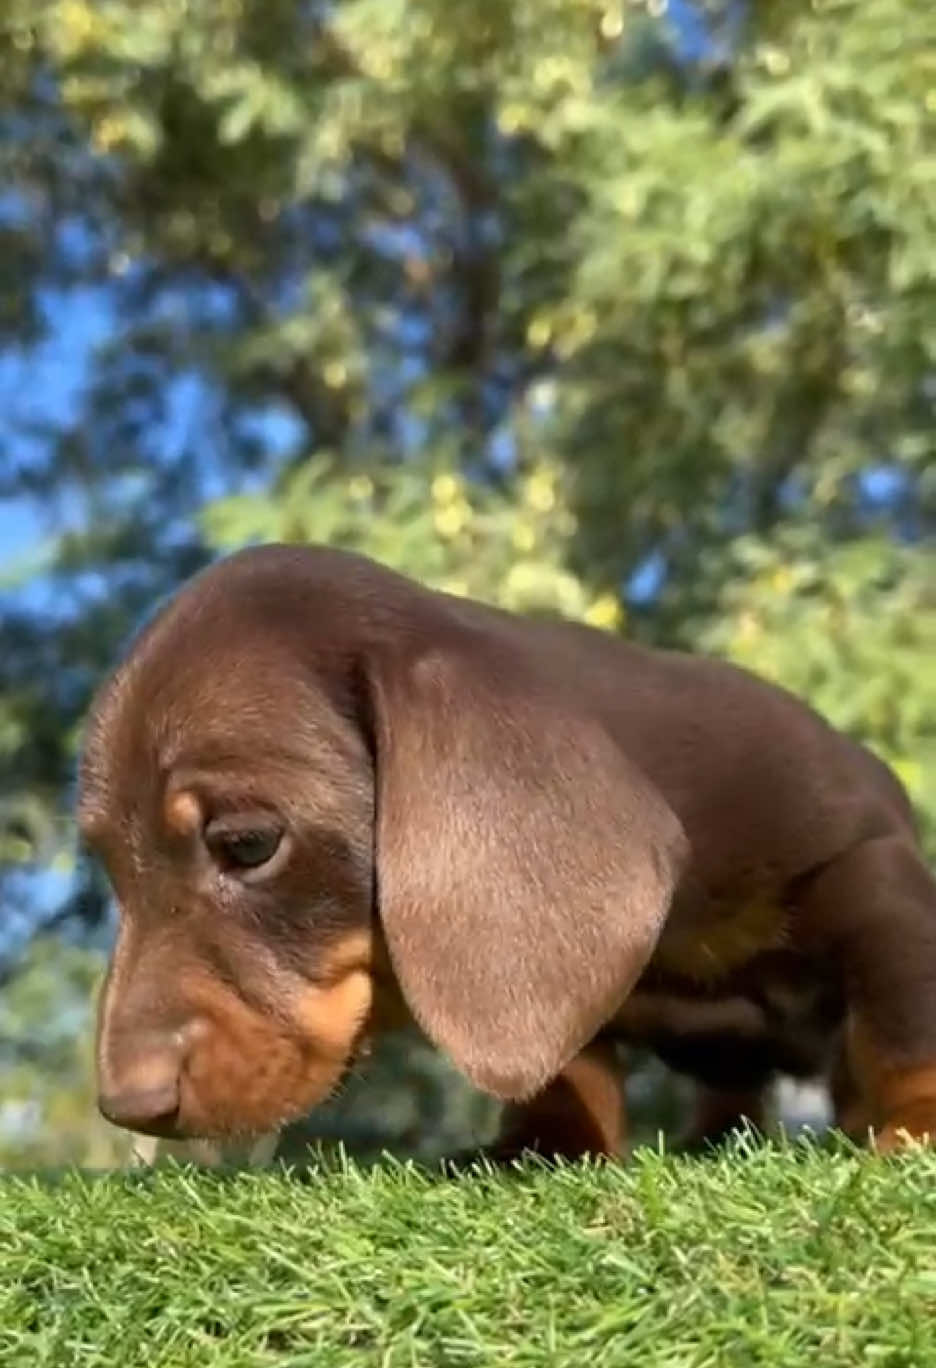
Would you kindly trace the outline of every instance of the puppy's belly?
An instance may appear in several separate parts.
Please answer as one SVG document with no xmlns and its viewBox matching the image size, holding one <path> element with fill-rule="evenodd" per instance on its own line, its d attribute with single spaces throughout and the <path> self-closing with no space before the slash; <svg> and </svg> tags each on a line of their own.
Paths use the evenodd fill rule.
<svg viewBox="0 0 936 1368">
<path fill-rule="evenodd" d="M 677 1072 L 687 1074 L 711 1087 L 726 1090 L 758 1088 L 778 1073 L 804 1078 L 817 1076 L 828 1071 L 836 1045 L 843 1012 L 837 991 L 800 967 L 792 980 L 789 973 L 759 980 L 756 974 L 745 975 L 747 982 L 730 982 L 700 992 L 696 985 L 669 983 L 639 985 L 608 1026 L 608 1033 L 625 1043 L 652 1051 Z"/>
</svg>

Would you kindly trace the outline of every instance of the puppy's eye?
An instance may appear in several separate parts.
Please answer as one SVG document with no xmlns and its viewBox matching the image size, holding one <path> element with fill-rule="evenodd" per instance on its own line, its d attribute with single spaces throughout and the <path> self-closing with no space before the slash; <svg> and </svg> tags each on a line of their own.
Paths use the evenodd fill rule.
<svg viewBox="0 0 936 1368">
<path fill-rule="evenodd" d="M 205 832 L 206 843 L 216 859 L 228 867 L 247 870 L 257 869 L 270 861 L 279 848 L 283 834 L 280 829 L 268 827 L 247 827 L 237 828 L 210 823 Z"/>
</svg>

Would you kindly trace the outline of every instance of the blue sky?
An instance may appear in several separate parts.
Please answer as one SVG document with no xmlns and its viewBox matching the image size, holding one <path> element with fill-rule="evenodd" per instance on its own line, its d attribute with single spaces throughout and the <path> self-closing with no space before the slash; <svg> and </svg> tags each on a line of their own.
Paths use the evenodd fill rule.
<svg viewBox="0 0 936 1368">
<path fill-rule="evenodd" d="M 66 425 L 76 414 L 93 349 L 107 338 L 112 328 L 113 316 L 107 291 L 98 287 L 80 287 L 69 290 L 42 290 L 39 303 L 49 334 L 35 346 L 26 349 L 12 347 L 0 352 L 0 430 L 5 450 L 10 443 L 13 461 L 27 463 L 41 452 L 39 443 L 22 439 L 20 425 L 38 420 Z M 47 507 L 32 499 L 0 500 L 0 575 L 8 561 L 27 553 L 46 534 Z"/>
<path fill-rule="evenodd" d="M 40 303 L 49 330 L 46 339 L 27 352 L 12 348 L 0 353 L 0 434 L 5 448 L 20 421 L 38 418 L 54 422 L 67 422 L 75 413 L 93 349 L 110 335 L 114 322 L 110 295 L 106 286 L 43 292 Z M 47 535 L 50 510 L 34 500 L 26 499 L 0 500 L 0 579 L 10 561 L 26 555 Z M 713 51 L 712 37 L 691 0 L 669 0 L 668 15 L 684 60 L 691 62 Z M 62 225 L 62 247 L 75 259 L 90 250 L 86 229 L 77 221 Z M 29 461 L 32 452 L 28 443 L 18 440 L 12 451 L 15 460 Z M 270 441 L 288 443 L 289 433 L 274 426 L 269 430 Z M 23 211 L 6 196 L 3 210 L 16 214 Z M 68 505 L 54 509 L 57 518 L 69 519 Z"/>
<path fill-rule="evenodd" d="M 38 301 L 48 333 L 34 348 L 0 350 L 0 440 L 15 462 L 27 464 L 41 454 L 41 440 L 23 438 L 17 429 L 37 420 L 66 425 L 77 415 L 93 349 L 113 336 L 115 317 L 112 289 L 103 285 L 43 290 Z M 66 493 L 54 507 L 30 498 L 0 500 L 0 586 L 8 566 L 41 547 L 44 537 L 79 516 L 78 503 Z M 167 451 L 196 429 L 200 435 L 199 448 L 205 451 L 205 494 L 221 492 L 213 487 L 211 427 L 207 391 L 194 377 L 173 387 L 168 425 L 158 441 Z M 691 0 L 669 0 L 667 12 L 681 57 L 688 63 L 716 55 L 718 42 L 730 42 L 745 9 L 740 1 L 730 12 L 725 32 L 716 39 Z M 77 217 L 61 224 L 58 246 L 76 264 L 94 249 L 87 227 Z M 865 494 L 873 502 L 887 504 L 900 493 L 901 476 L 884 467 L 864 477 Z M 282 416 L 271 415 L 264 422 L 263 435 L 271 453 L 288 449 L 296 439 L 296 426 Z M 652 595 L 659 583 L 662 565 L 647 563 L 632 588 L 640 599 Z M 6 218 L 25 212 L 10 195 L 0 194 L 0 210 Z M 509 434 L 503 433 L 497 439 L 509 461 Z M 398 438 L 406 445 L 407 434 L 401 431 Z"/>
</svg>

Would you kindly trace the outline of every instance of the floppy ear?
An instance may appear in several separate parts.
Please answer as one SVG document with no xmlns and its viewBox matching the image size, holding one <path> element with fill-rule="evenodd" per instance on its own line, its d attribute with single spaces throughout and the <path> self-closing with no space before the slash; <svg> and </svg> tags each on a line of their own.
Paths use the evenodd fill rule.
<svg viewBox="0 0 936 1368">
<path fill-rule="evenodd" d="M 426 1033 L 478 1088 L 504 1099 L 523 1100 L 545 1087 L 613 1014 L 642 972 L 663 925 L 687 847 L 681 824 L 656 790 L 627 760 L 600 723 L 537 679 L 518 677 L 515 661 L 484 660 L 485 651 L 467 643 L 435 652 L 373 679 L 377 767 L 376 845 L 378 908 L 394 971 L 414 1016 Z"/>
</svg>

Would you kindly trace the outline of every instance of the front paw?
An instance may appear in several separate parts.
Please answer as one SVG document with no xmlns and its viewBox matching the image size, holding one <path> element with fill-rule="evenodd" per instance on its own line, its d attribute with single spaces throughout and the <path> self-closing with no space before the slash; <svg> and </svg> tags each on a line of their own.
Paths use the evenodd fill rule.
<svg viewBox="0 0 936 1368">
<path fill-rule="evenodd" d="M 936 1146 L 936 1098 L 920 1102 L 902 1109 L 892 1117 L 874 1139 L 874 1147 L 877 1152 L 884 1155 L 920 1146 Z"/>
</svg>

